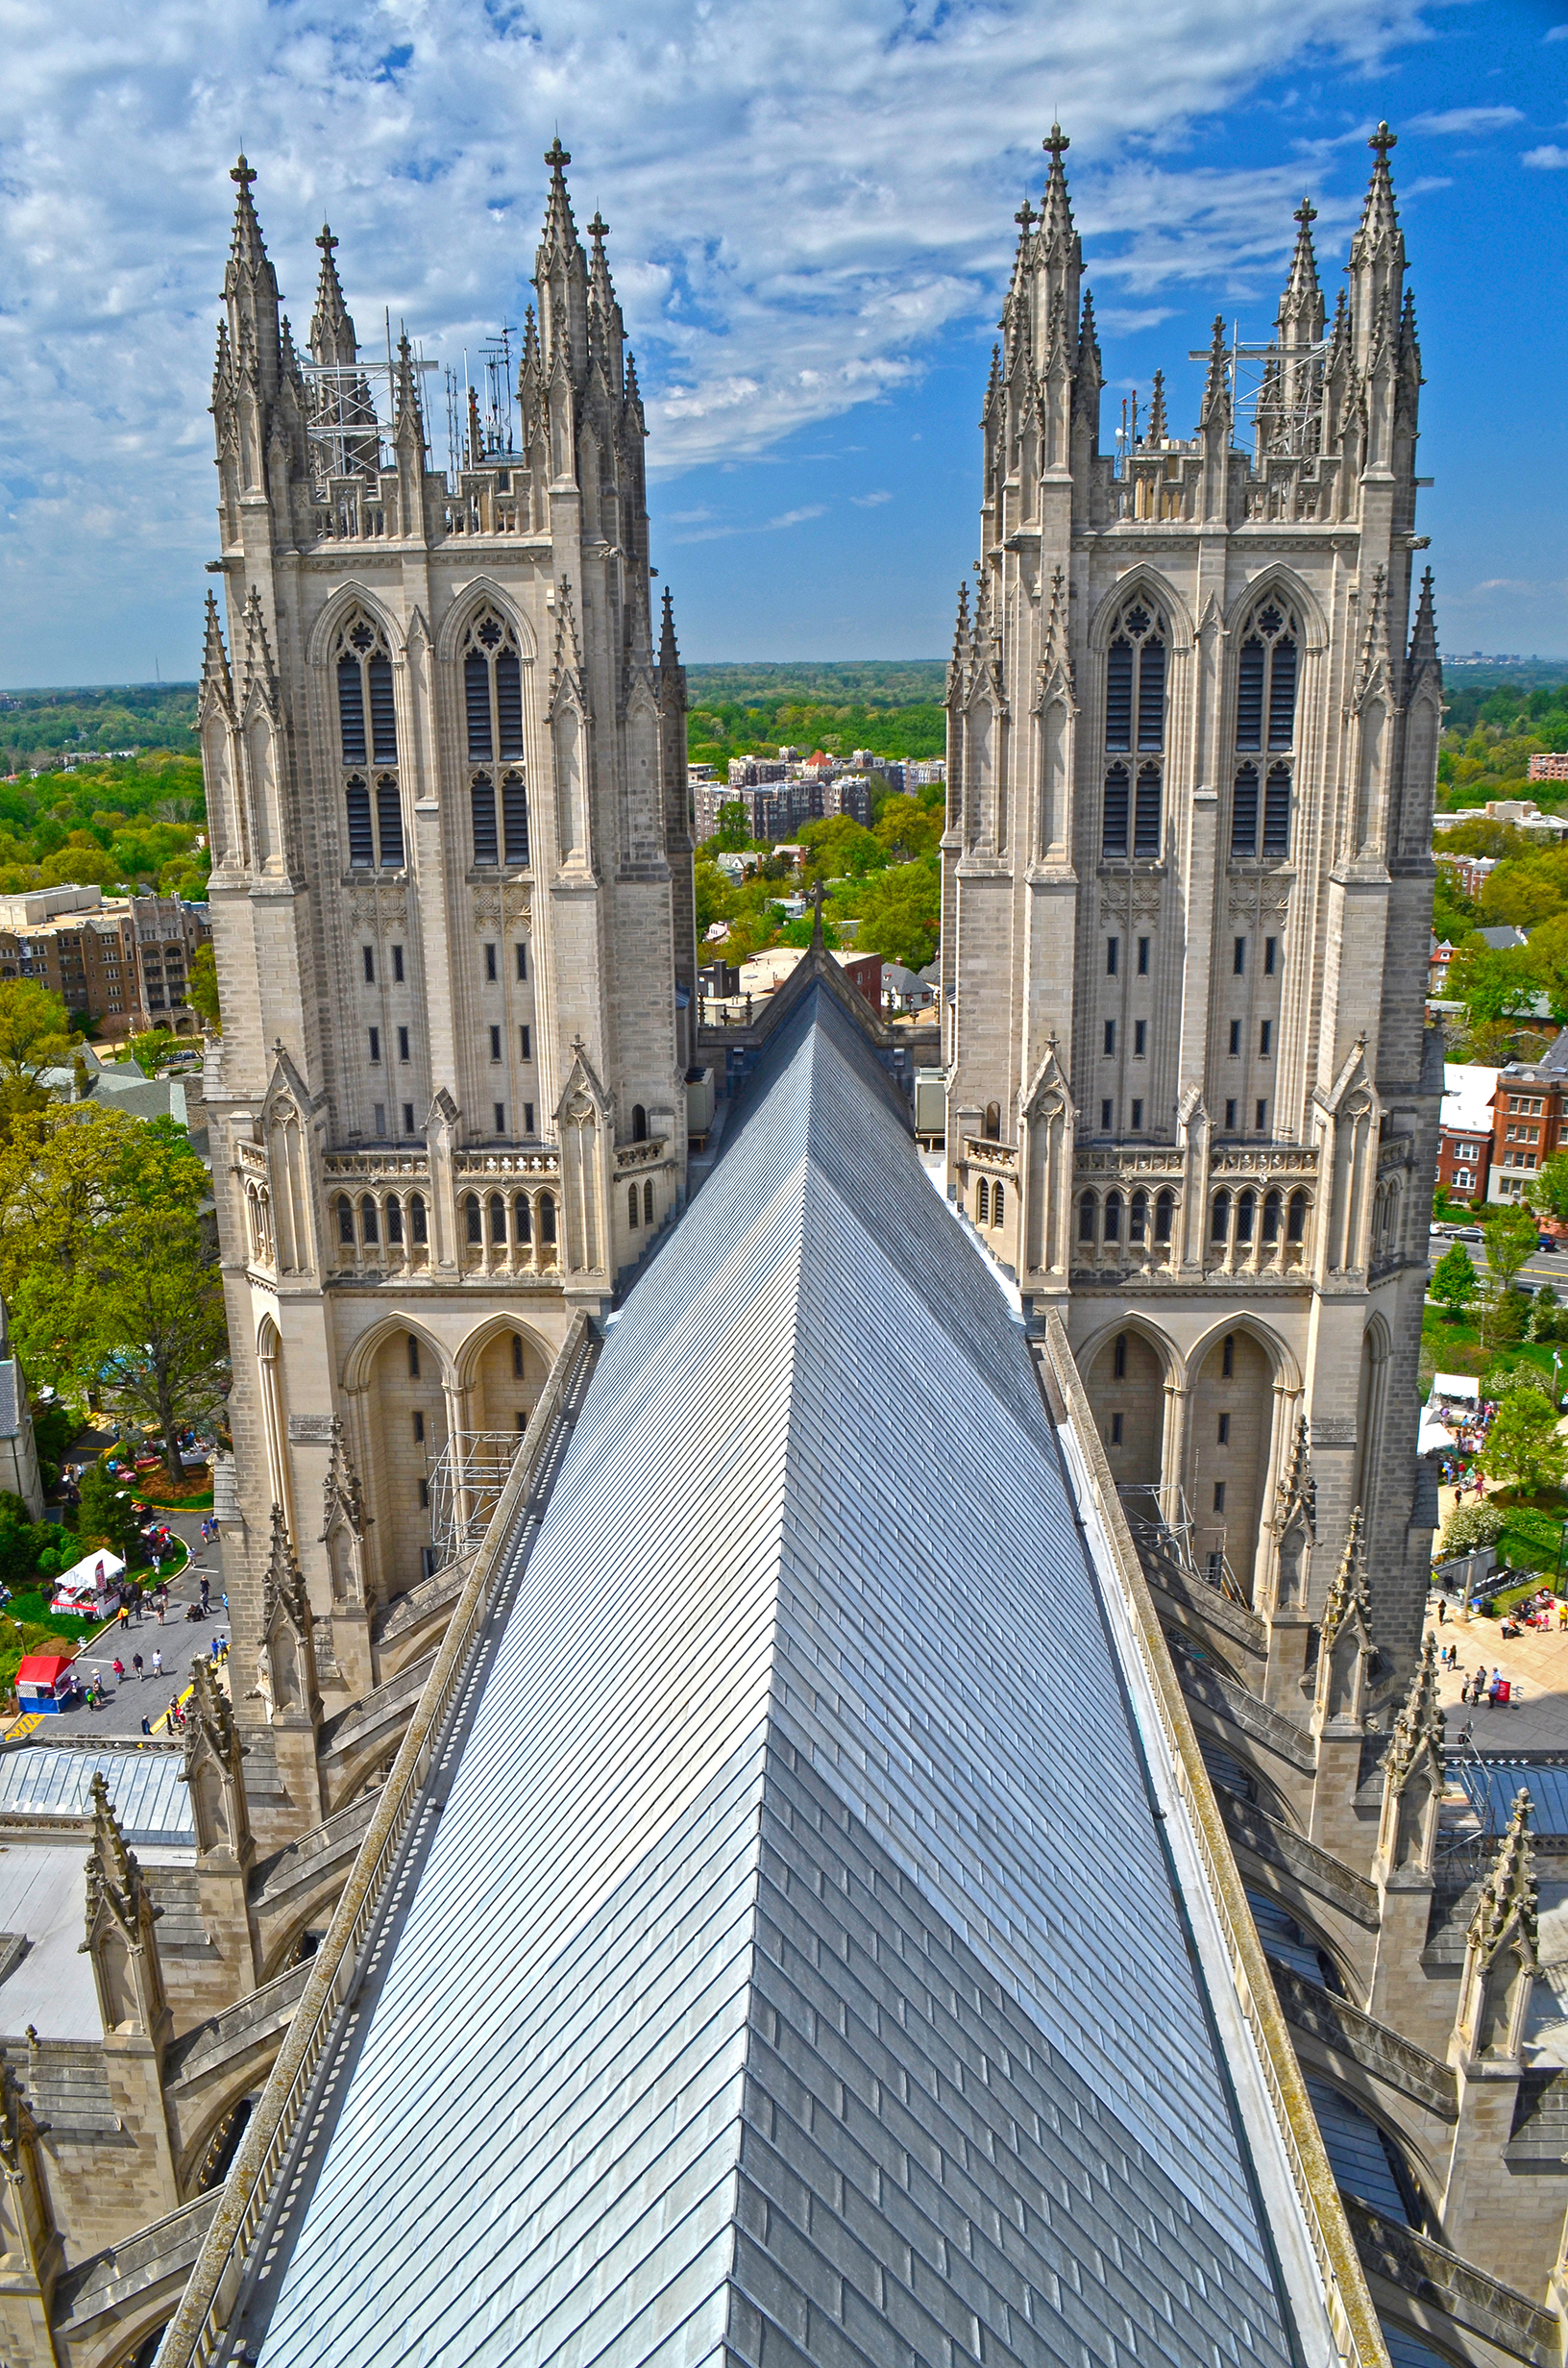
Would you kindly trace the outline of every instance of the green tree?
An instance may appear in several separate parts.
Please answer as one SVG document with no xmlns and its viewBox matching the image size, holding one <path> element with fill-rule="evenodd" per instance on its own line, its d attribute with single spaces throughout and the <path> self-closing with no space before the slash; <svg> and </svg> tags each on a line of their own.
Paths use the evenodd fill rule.
<svg viewBox="0 0 1568 2368">
<path fill-rule="evenodd" d="M 1480 1278 L 1469 1255 L 1462 1244 L 1455 1243 L 1446 1252 L 1433 1271 L 1429 1288 L 1429 1296 L 1446 1311 L 1451 1320 L 1458 1321 L 1480 1290 Z"/>
<path fill-rule="evenodd" d="M 915 797 L 898 794 L 885 799 L 872 832 L 879 846 L 899 862 L 937 852 L 943 828 L 941 813 L 922 806 Z"/>
<path fill-rule="evenodd" d="M 867 881 L 854 898 L 861 917 L 854 943 L 857 951 L 875 951 L 913 970 L 922 969 L 933 959 L 940 937 L 941 912 L 941 876 L 934 861 L 920 861 L 889 869 Z"/>
<path fill-rule="evenodd" d="M 208 1421 L 221 1406 L 229 1378 L 229 1351 L 222 1291 L 216 1270 L 204 1258 L 200 1220 L 192 1211 L 173 1217 L 160 1210 L 143 1210 L 116 1225 L 95 1273 L 82 1336 L 103 1405 L 122 1419 L 141 1422 L 162 1434 L 166 1466 L 177 1487 L 184 1476 L 177 1440 L 180 1429 Z"/>
<path fill-rule="evenodd" d="M 188 975 L 188 1000 L 209 1032 L 221 1037 L 222 1022 L 213 948 L 209 943 L 198 947 L 191 957 Z"/>
<path fill-rule="evenodd" d="M 1487 1478 L 1529 1493 L 1561 1486 L 1568 1469 L 1568 1442 L 1557 1430 L 1555 1405 L 1532 1389 L 1511 1391 L 1500 1403 L 1480 1460 Z"/>
<path fill-rule="evenodd" d="M 750 817 L 748 808 L 745 801 L 724 801 L 720 807 L 715 842 L 720 850 L 739 852 L 750 844 Z"/>
<path fill-rule="evenodd" d="M 1449 968 L 1446 997 L 1463 1003 L 1471 1029 L 1504 1021 L 1531 1016 L 1539 988 L 1527 947 L 1490 949 L 1476 935 L 1458 945 Z"/>
<path fill-rule="evenodd" d="M 1482 1220 L 1490 1274 L 1500 1293 L 1511 1292 L 1515 1279 L 1538 1246 L 1538 1232 L 1534 1218 L 1529 1207 L 1501 1206 Z"/>
<path fill-rule="evenodd" d="M 1532 1209 L 1562 1222 L 1568 1222 L 1568 1152 L 1557 1152 L 1545 1162 L 1528 1185 L 1528 1198 Z"/>
<path fill-rule="evenodd" d="M 845 813 L 829 819 L 805 825 L 799 835 L 806 851 L 804 866 L 807 878 L 861 877 L 887 865 L 888 855 L 875 837 Z"/>
<path fill-rule="evenodd" d="M 0 1085 L 37 1089 L 44 1073 L 69 1062 L 72 1049 L 67 1013 L 61 999 L 34 979 L 0 980 Z"/>
<path fill-rule="evenodd" d="M 143 1033 L 130 1037 L 128 1048 L 132 1059 L 150 1076 L 154 1075 L 181 1047 L 181 1038 L 167 1027 L 156 1026 Z"/>
<path fill-rule="evenodd" d="M 95 1545 L 105 1545 L 129 1563 L 138 1539 L 139 1517 L 134 1509 L 132 1490 L 110 1473 L 101 1461 L 88 1466 L 81 1477 L 78 1537 L 84 1551 Z"/>
</svg>

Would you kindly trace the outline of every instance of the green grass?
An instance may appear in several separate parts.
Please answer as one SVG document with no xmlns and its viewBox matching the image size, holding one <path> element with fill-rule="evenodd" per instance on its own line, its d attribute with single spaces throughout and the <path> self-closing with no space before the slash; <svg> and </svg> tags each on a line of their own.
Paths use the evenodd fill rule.
<svg viewBox="0 0 1568 2368">
<path fill-rule="evenodd" d="M 1552 1344 L 1527 1342 L 1482 1345 L 1479 1326 L 1467 1320 L 1452 1321 L 1429 1301 L 1424 1312 L 1422 1334 L 1422 1366 L 1424 1382 L 1430 1369 L 1479 1376 L 1495 1364 L 1532 1363 L 1551 1380 L 1554 1372 L 1554 1345 L 1557 1347 L 1561 1376 L 1568 1384 L 1568 1344 Z"/>
<path fill-rule="evenodd" d="M 93 1620 L 54 1615 L 49 1608 L 54 1591 L 54 1582 L 46 1580 L 36 1586 L 13 1591 L 12 1602 L 6 1609 L 6 1616 L 20 1620 L 25 1627 L 48 1631 L 74 1643 L 84 1640 L 100 1624 Z"/>
</svg>

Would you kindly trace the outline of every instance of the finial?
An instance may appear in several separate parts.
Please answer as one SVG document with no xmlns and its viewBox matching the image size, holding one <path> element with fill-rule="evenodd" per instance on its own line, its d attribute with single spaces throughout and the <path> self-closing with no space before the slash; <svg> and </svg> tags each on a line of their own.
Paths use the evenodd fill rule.
<svg viewBox="0 0 1568 2368">
<path fill-rule="evenodd" d="M 1026 191 L 1020 210 L 1015 214 L 1014 220 L 1021 227 L 1023 235 L 1027 236 L 1036 217 L 1029 198 Z"/>
<path fill-rule="evenodd" d="M 810 894 L 810 900 L 814 907 L 814 918 L 811 947 L 813 950 L 824 948 L 823 920 L 824 885 L 820 877 L 815 883 Z"/>
<path fill-rule="evenodd" d="M 231 168 L 230 177 L 240 187 L 242 195 L 247 195 L 257 177 L 254 168 L 249 167 L 247 160 L 243 152 L 239 155 L 235 168 Z"/>
<path fill-rule="evenodd" d="M 1302 204 L 1295 211 L 1292 217 L 1306 229 L 1317 218 L 1317 210 L 1311 204 L 1309 194 L 1304 193 Z"/>
<path fill-rule="evenodd" d="M 608 234 L 610 226 L 602 219 L 600 211 L 596 206 L 595 215 L 587 226 L 591 236 L 600 244 Z"/>
<path fill-rule="evenodd" d="M 1369 139 L 1368 145 L 1376 153 L 1379 168 L 1385 168 L 1388 153 L 1397 143 L 1398 136 L 1391 133 L 1387 121 L 1381 121 L 1376 132 Z"/>
<path fill-rule="evenodd" d="M 546 152 L 544 160 L 558 179 L 566 167 L 572 160 L 570 153 L 564 150 L 557 132 L 552 141 L 551 149 Z"/>
<path fill-rule="evenodd" d="M 324 222 L 322 231 L 314 242 L 323 253 L 328 261 L 340 242 L 331 232 L 330 225 Z"/>
<path fill-rule="evenodd" d="M 1042 148 L 1051 156 L 1053 171 L 1059 166 L 1062 154 L 1070 146 L 1070 140 L 1063 134 L 1060 123 L 1053 123 L 1050 134 L 1042 141 Z"/>
</svg>

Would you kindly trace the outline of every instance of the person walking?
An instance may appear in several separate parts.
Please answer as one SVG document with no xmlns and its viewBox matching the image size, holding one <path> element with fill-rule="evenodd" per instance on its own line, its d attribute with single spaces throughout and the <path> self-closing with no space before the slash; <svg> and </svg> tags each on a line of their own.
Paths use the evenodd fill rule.
<svg viewBox="0 0 1568 2368">
<path fill-rule="evenodd" d="M 144 1680 L 145 1672 L 142 1654 L 138 1652 L 133 1654 L 132 1664 L 139 1683 Z"/>
<path fill-rule="evenodd" d="M 116 1618 L 119 1631 L 123 1634 L 129 1623 L 129 1608 L 122 1595 L 117 1608 Z"/>
<path fill-rule="evenodd" d="M 1436 1617 L 1439 1626 L 1446 1622 L 1447 1615 L 1446 1600 L 1440 1596 L 1438 1600 Z"/>
<path fill-rule="evenodd" d="M 160 1676 L 162 1672 L 162 1657 L 161 1648 L 155 1648 L 152 1663 L 152 1670 L 155 1677 Z"/>
</svg>

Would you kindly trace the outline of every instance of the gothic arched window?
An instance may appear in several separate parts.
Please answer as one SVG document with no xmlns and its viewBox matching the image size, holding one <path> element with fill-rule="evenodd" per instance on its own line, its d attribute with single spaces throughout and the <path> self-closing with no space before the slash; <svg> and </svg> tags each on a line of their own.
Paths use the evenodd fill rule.
<svg viewBox="0 0 1568 2368">
<path fill-rule="evenodd" d="M 410 1202 L 411 1240 L 417 1245 L 425 1245 L 428 1240 L 426 1202 L 421 1195 L 414 1195 Z"/>
<path fill-rule="evenodd" d="M 1093 1243 L 1095 1236 L 1095 1201 L 1093 1194 L 1087 1191 L 1080 1196 L 1078 1218 L 1078 1238 L 1081 1243 Z"/>
<path fill-rule="evenodd" d="M 363 1241 L 368 1245 L 376 1245 L 379 1241 L 378 1206 L 374 1196 L 367 1195 L 362 1196 L 360 1206 L 361 1230 Z"/>
<path fill-rule="evenodd" d="M 1265 1196 L 1263 1206 L 1262 1238 L 1264 1245 L 1272 1246 L 1278 1243 L 1283 1206 L 1283 1196 L 1279 1190 L 1270 1190 Z"/>
<path fill-rule="evenodd" d="M 540 1237 L 543 1242 L 552 1245 L 556 1239 L 556 1205 L 552 1196 L 548 1193 L 541 1196 L 539 1203 Z"/>
<path fill-rule="evenodd" d="M 1175 1201 L 1173 1193 L 1164 1189 L 1159 1194 L 1156 1204 L 1155 1241 L 1159 1244 L 1168 1244 L 1171 1239 Z"/>
<path fill-rule="evenodd" d="M 1164 615 L 1149 602 L 1136 598 L 1122 613 L 1107 653 L 1105 722 L 1105 745 L 1108 756 L 1122 752 L 1143 756 L 1134 783 L 1130 765 L 1112 762 L 1106 770 L 1102 811 L 1102 856 L 1111 859 L 1158 859 L 1163 851 L 1163 760 L 1165 749 L 1165 692 L 1169 628 Z"/>
<path fill-rule="evenodd" d="M 1231 1196 L 1228 1191 L 1222 1190 L 1215 1194 L 1212 1206 L 1211 1239 L 1215 1244 L 1224 1244 L 1228 1238 L 1230 1218 Z"/>
<path fill-rule="evenodd" d="M 489 1232 L 491 1243 L 504 1245 L 506 1238 L 506 1220 L 504 1199 L 501 1194 L 490 1196 L 489 1206 Z"/>
<path fill-rule="evenodd" d="M 1244 1191 L 1239 1195 L 1237 1205 L 1237 1240 L 1238 1244 L 1250 1245 L 1253 1237 L 1256 1197 L 1252 1191 Z"/>
<path fill-rule="evenodd" d="M 999 1180 L 993 1184 L 992 1221 L 993 1228 L 1001 1226 L 1004 1221 L 1005 1207 L 1005 1195 L 1003 1183 Z"/>
<path fill-rule="evenodd" d="M 514 1197 L 514 1239 L 521 1245 L 527 1245 L 531 1243 L 532 1236 L 530 1205 L 527 1194 L 518 1193 Z"/>
<path fill-rule="evenodd" d="M 646 1224 L 651 1225 L 654 1221 L 654 1192 L 652 1180 L 648 1178 L 644 1186 L 644 1213 Z"/>
<path fill-rule="evenodd" d="M 465 1216 L 466 1237 L 469 1245 L 482 1244 L 482 1225 L 480 1202 L 478 1195 L 471 1193 L 465 1196 Z"/>
<path fill-rule="evenodd" d="M 1298 1190 L 1291 1195 L 1288 1211 L 1287 1231 L 1287 1241 L 1294 1246 L 1304 1242 L 1309 1202 L 1306 1192 Z"/>
<path fill-rule="evenodd" d="M 976 1198 L 976 1222 L 980 1225 L 988 1225 L 990 1221 L 990 1184 L 987 1178 L 981 1177 L 978 1183 Z"/>
<path fill-rule="evenodd" d="M 1122 1209 L 1122 1197 L 1118 1192 L 1113 1191 L 1107 1196 L 1104 1207 L 1103 1238 L 1106 1243 L 1119 1243 Z"/>
<path fill-rule="evenodd" d="M 1142 1245 L 1146 1239 L 1148 1200 L 1146 1193 L 1138 1190 L 1131 1197 L 1129 1220 L 1129 1242 L 1135 1245 Z"/>
<path fill-rule="evenodd" d="M 637 1187 L 634 1183 L 628 1186 L 628 1221 L 631 1228 L 637 1228 L 640 1221 L 640 1206 Z"/>
<path fill-rule="evenodd" d="M 336 643 L 336 678 L 340 749 L 350 864 L 351 869 L 403 869 L 406 858 L 397 765 L 398 755 L 393 670 L 383 632 L 357 609 L 347 620 Z M 376 773 L 374 807 L 368 768 L 391 768 Z"/>
<path fill-rule="evenodd" d="M 634 1104 L 631 1111 L 631 1135 L 633 1143 L 639 1143 L 648 1140 L 648 1124 L 646 1107 L 640 1104 Z"/>
<path fill-rule="evenodd" d="M 1237 665 L 1236 745 L 1238 754 L 1269 752 L 1275 758 L 1262 780 L 1260 819 L 1260 763 L 1242 763 L 1237 767 L 1233 793 L 1231 849 L 1232 858 L 1280 860 L 1289 853 L 1292 772 L 1295 746 L 1299 652 L 1299 624 L 1285 603 L 1268 598 L 1255 614 L 1241 645 Z"/>
<path fill-rule="evenodd" d="M 355 1240 L 354 1221 L 352 1204 L 347 1196 L 339 1196 L 336 1205 L 340 1244 L 352 1246 Z"/>
<path fill-rule="evenodd" d="M 512 628 L 488 604 L 474 617 L 464 637 L 462 664 L 466 754 L 470 763 L 488 769 L 471 777 L 475 867 L 527 868 L 529 859 L 520 653 Z M 503 829 L 504 856 L 498 822 L 494 775 L 489 769 L 499 762 L 509 767 L 502 780 L 500 820 Z"/>
</svg>

